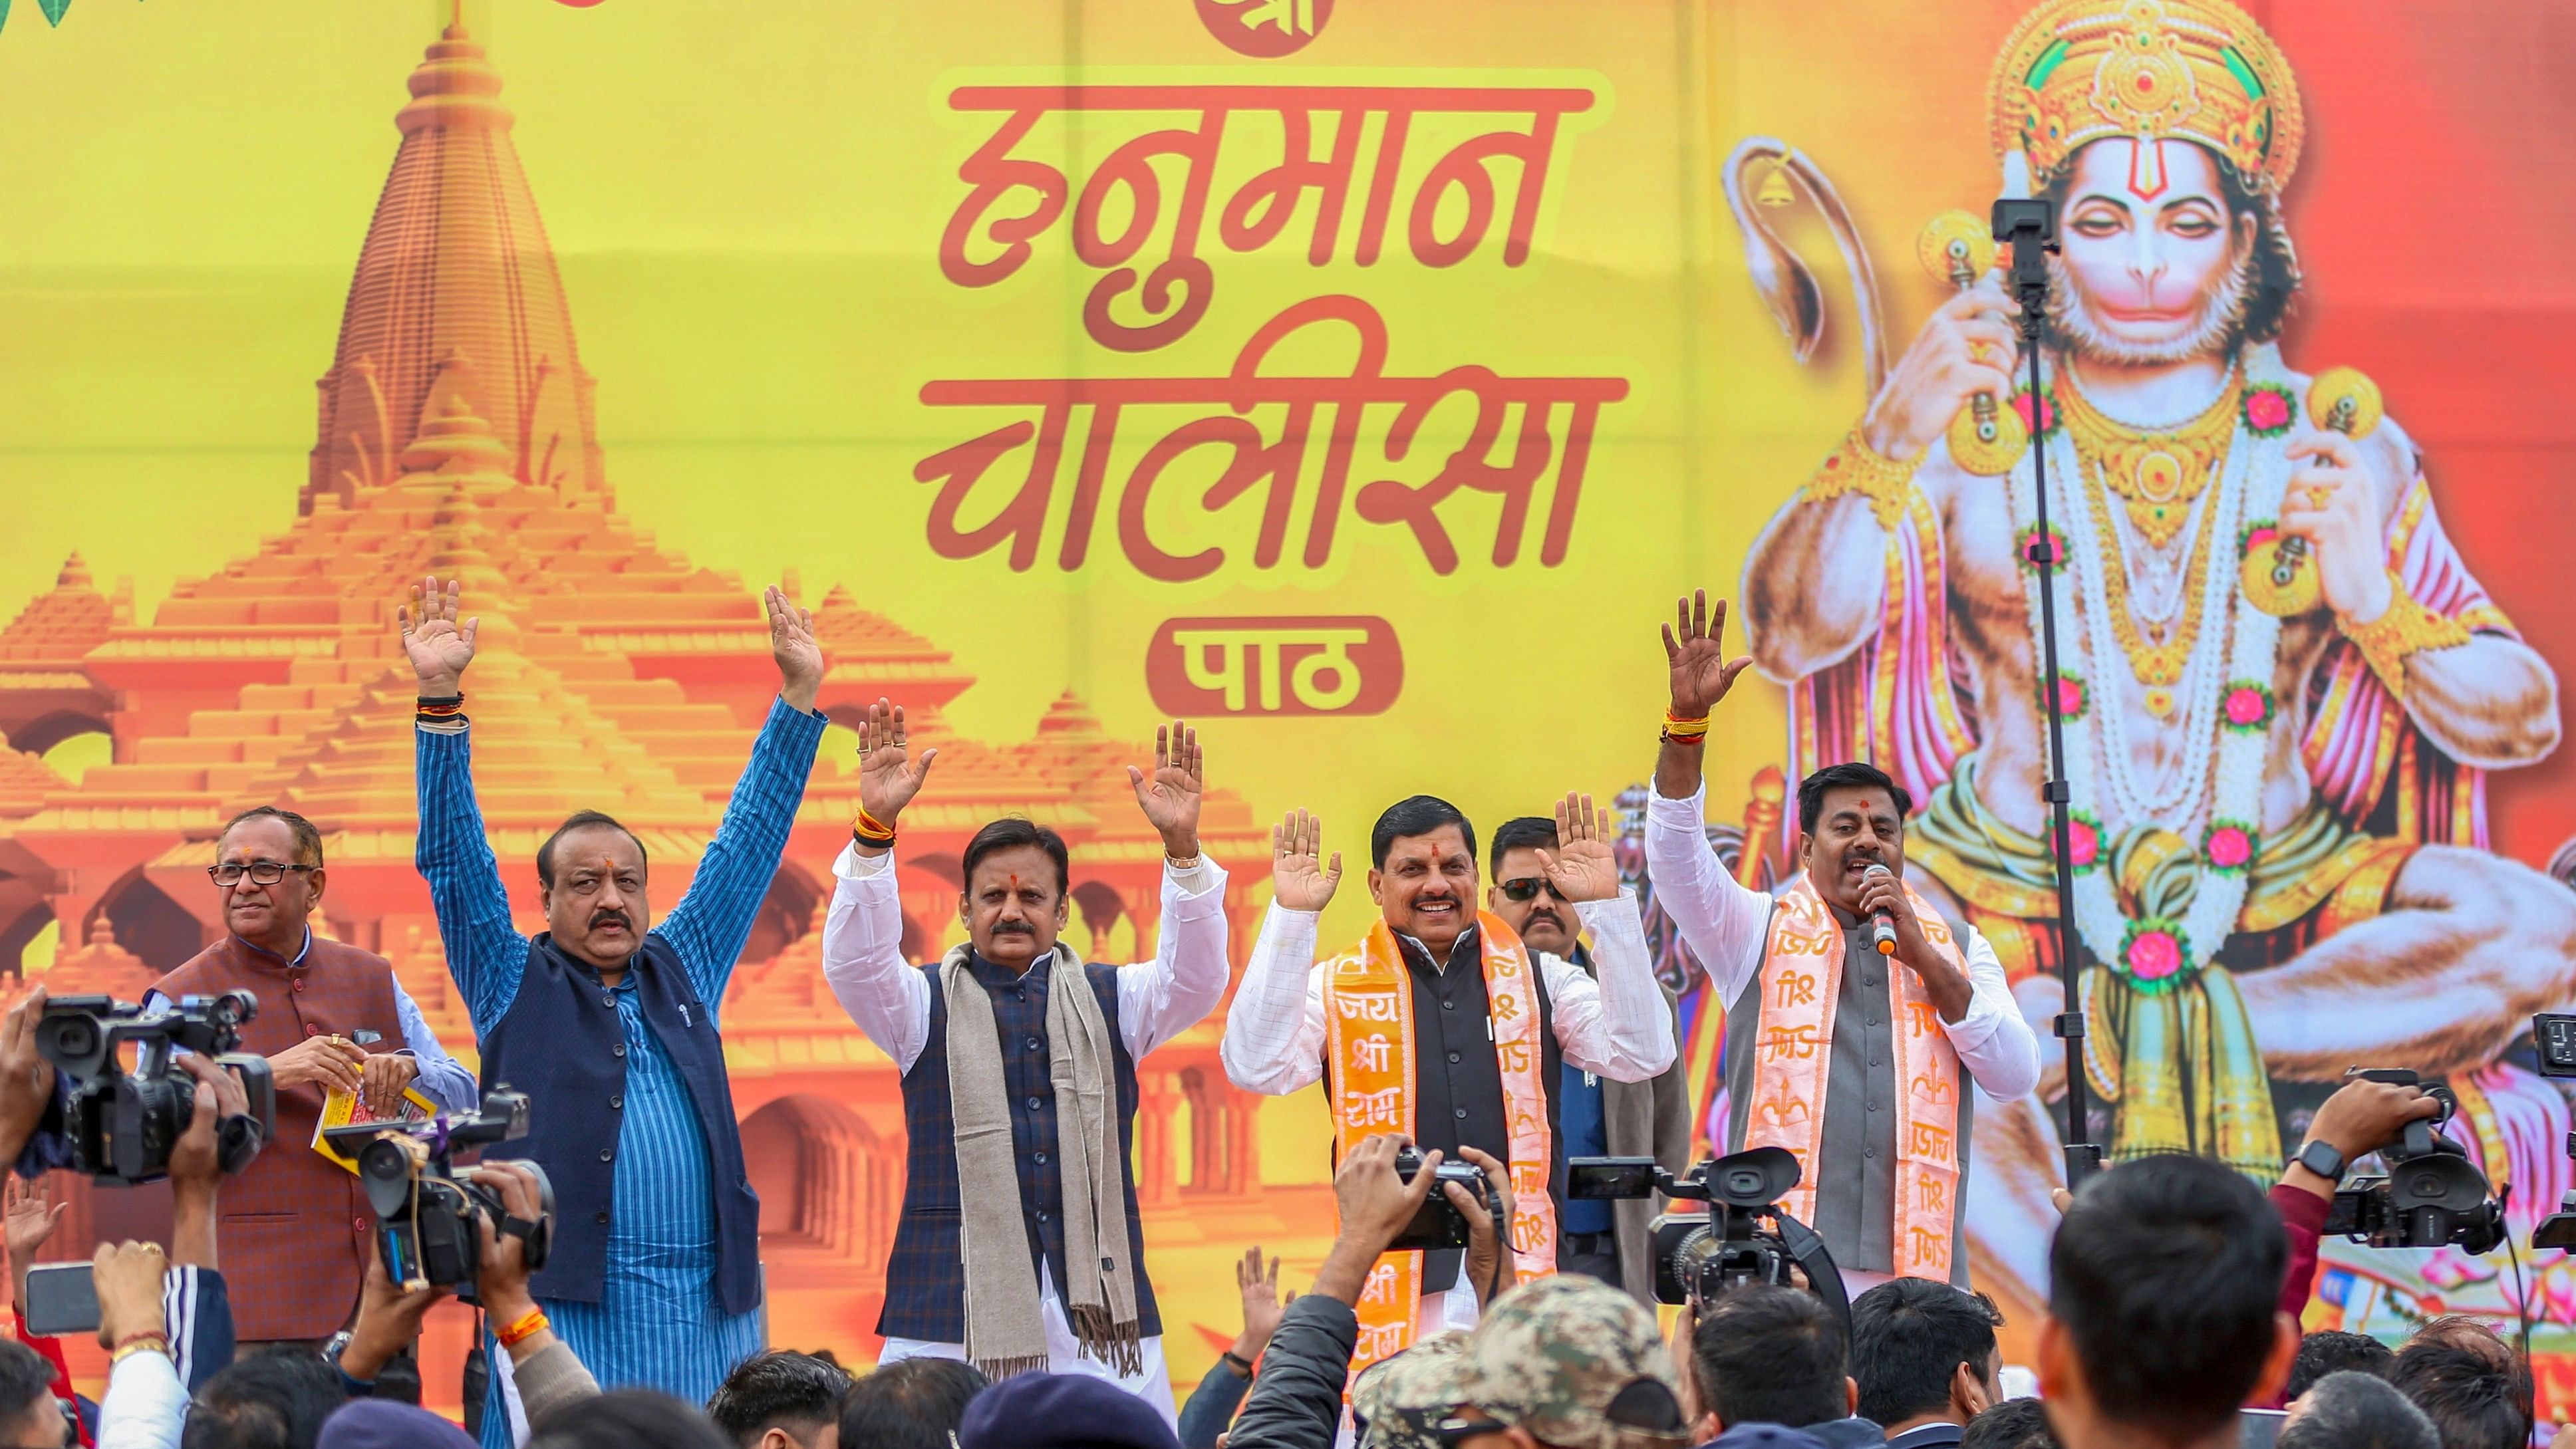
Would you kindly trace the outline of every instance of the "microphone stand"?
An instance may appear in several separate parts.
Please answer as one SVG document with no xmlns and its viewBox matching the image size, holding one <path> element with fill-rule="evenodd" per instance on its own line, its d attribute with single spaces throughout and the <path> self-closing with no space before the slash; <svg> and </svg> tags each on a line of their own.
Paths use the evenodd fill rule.
<svg viewBox="0 0 2576 1449">
<path fill-rule="evenodd" d="M 2087 1020 L 2080 994 L 2075 933 L 2071 849 L 2071 790 L 2067 780 L 2060 696 L 2061 669 L 2054 599 L 2056 574 L 2072 564 L 2059 547 L 2049 524 L 2045 437 L 2047 413 L 2039 358 L 2050 282 L 2046 257 L 2058 250 L 2055 209 L 2047 199 L 2003 199 L 1996 201 L 1991 218 L 1994 241 L 2012 244 L 2014 290 L 2020 306 L 2019 328 L 2029 363 L 2031 457 L 2035 473 L 2036 529 L 2026 557 L 2038 572 L 2043 662 L 2042 692 L 2048 721 L 2049 771 L 2042 793 L 2050 808 L 2057 914 L 2052 923 L 2066 1008 L 2055 1017 L 2054 1030 L 2064 1048 L 2067 1116 L 2063 1149 L 2067 1187 L 2078 1191 L 2101 1164 L 2102 1148 L 2089 1140 L 2088 1084 L 2083 1059 Z"/>
</svg>

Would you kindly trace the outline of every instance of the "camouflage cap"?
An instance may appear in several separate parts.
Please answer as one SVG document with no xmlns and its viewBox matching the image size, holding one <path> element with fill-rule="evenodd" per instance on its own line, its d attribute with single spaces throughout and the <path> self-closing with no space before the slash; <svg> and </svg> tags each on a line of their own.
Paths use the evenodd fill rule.
<svg viewBox="0 0 2576 1449">
<path fill-rule="evenodd" d="M 1559 1449 L 1677 1449 L 1689 1441 L 1673 1365 L 1654 1316 L 1621 1291 L 1591 1278 L 1568 1275 L 1538 1279 L 1503 1296 L 1471 1335 L 1436 1338 L 1363 1376 L 1354 1392 L 1353 1409 L 1369 1421 L 1369 1449 L 1438 1449 L 1433 1427 L 1457 1406 L 1472 1406 Z"/>
</svg>

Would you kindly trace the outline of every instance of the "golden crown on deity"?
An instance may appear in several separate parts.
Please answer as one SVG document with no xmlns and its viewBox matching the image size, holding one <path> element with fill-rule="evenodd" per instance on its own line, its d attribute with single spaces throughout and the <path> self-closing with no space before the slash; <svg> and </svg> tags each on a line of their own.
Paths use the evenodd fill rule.
<svg viewBox="0 0 2576 1449">
<path fill-rule="evenodd" d="M 2248 188 L 2278 196 L 2295 169 L 2303 138 L 2303 117 L 2295 79 L 2274 42 L 2250 16 L 2225 0 L 2047 0 L 2026 14 L 2000 50 L 1992 84 L 1993 142 L 2000 160 L 2023 154 L 2033 189 L 2053 182 L 2080 147 L 2097 140 L 2124 136 L 2140 142 L 2132 180 L 2140 195 L 2154 196 L 2163 186 L 2157 140 L 2195 141 L 2229 164 Z"/>
</svg>

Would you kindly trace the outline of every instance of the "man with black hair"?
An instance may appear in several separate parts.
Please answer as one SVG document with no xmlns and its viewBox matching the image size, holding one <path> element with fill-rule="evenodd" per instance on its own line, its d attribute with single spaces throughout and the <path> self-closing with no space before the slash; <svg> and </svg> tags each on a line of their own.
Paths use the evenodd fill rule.
<svg viewBox="0 0 2576 1449">
<path fill-rule="evenodd" d="M 1647 1081 L 1674 1061 L 1671 1010 L 1654 978 L 1633 893 L 1621 884 L 1608 839 L 1609 822 L 1588 796 L 1569 794 L 1556 806 L 1557 848 L 1534 852 L 1555 899 L 1569 903 L 1595 942 L 1597 979 L 1558 956 L 1529 946 L 1498 916 L 1477 913 L 1479 874 L 1474 828 L 1450 802 L 1419 794 L 1388 808 L 1371 831 L 1370 894 L 1381 915 L 1360 942 L 1319 962 L 1315 949 L 1320 914 L 1340 883 L 1340 853 L 1324 854 L 1320 823 L 1301 809 L 1274 830 L 1273 900 L 1226 1022 L 1220 1055 L 1232 1083 L 1243 1090 L 1282 1096 L 1324 1079 L 1340 1158 L 1375 1134 L 1402 1133 L 1426 1156 L 1505 1164 L 1518 1208 L 1509 1233 L 1521 1278 L 1553 1274 L 1558 1262 L 1557 1218 L 1548 1192 L 1555 1170 L 1550 1101 L 1564 1066 L 1620 1081 Z M 1459 1250 L 1388 1254 L 1360 1305 L 1359 1368 L 1446 1328 L 1472 1326 L 1478 1316 L 1477 1285 L 1461 1280 Z"/>
<path fill-rule="evenodd" d="M 833 1360 L 808 1353 L 781 1350 L 761 1353 L 737 1366 L 707 1405 L 707 1416 L 741 1449 L 836 1449 L 841 1402 L 851 1386 L 853 1377 Z"/>
<path fill-rule="evenodd" d="M 2443 1449 L 2442 1439 L 2431 1419 L 2396 1387 L 2368 1371 L 2342 1370 L 2324 1375 L 2301 1395 L 2277 1435 L 2277 1449 Z"/>
<path fill-rule="evenodd" d="M 1665 1169 L 1679 1173 L 1690 1165 L 1694 1137 L 1689 1085 L 1679 1060 L 1645 1082 L 1620 1082 L 1568 1062 L 1560 1068 L 1551 1098 L 1555 1164 L 1550 1190 L 1560 1227 L 1559 1270 L 1590 1275 L 1620 1287 L 1652 1308 L 1654 1263 L 1649 1226 L 1658 1204 L 1645 1198 L 1615 1201 L 1568 1199 L 1566 1161 L 1581 1156 L 1655 1157 Z M 1554 818 L 1529 815 L 1504 822 L 1490 844 L 1487 908 L 1535 951 L 1559 957 L 1592 976 L 1596 970 L 1573 903 L 1557 894 L 1543 863 L 1561 845 Z"/>
<path fill-rule="evenodd" d="M 1804 1430 L 1826 1444 L 1879 1441 L 1875 1424 L 1854 1435 L 1860 1390 L 1847 1371 L 1850 1359 L 1841 1325 L 1831 1308 L 1809 1291 L 1781 1285 L 1757 1284 L 1736 1288 L 1711 1301 L 1690 1326 L 1689 1359 L 1700 1438 L 1726 1444 L 1728 1433 L 1745 1425 L 1766 1424 Z"/>
<path fill-rule="evenodd" d="M 1859 1414 L 1884 1426 L 1890 1449 L 1944 1449 L 1959 1444 L 1966 1424 L 2003 1397 L 2000 1384 L 2001 1354 L 1995 1333 L 2003 1318 L 1990 1299 L 1924 1278 L 1896 1278 L 1863 1293 L 1853 1303 L 1852 1363 L 1859 1388 Z"/>
<path fill-rule="evenodd" d="M 2008 1400 L 1980 1412 L 1965 1426 L 1959 1449 L 2061 1449 L 2042 1402 L 2032 1397 Z"/>
<path fill-rule="evenodd" d="M 969 1404 L 992 1382 L 970 1364 L 951 1359 L 922 1357 L 884 1364 L 856 1381 L 842 1403 L 838 1443 L 861 1449 L 954 1449 L 955 1437 Z"/>
<path fill-rule="evenodd" d="M 2067 1449 L 2230 1449 L 2240 1406 L 2267 1399 L 2285 1379 L 2299 1343 L 2298 1321 L 2278 1307 L 2288 1250 L 2278 1213 L 2243 1175 L 2209 1158 L 2158 1153 L 2096 1175 L 2072 1198 L 2050 1248 L 2051 1308 L 2040 1327 L 2036 1357 L 2041 1396 Z"/>
<path fill-rule="evenodd" d="M 2442 1449 L 2520 1449 L 2531 1442 L 2534 1419 L 2534 1383 L 2529 1364 L 2485 1324 L 2454 1314 L 2426 1322 L 2397 1352 L 2386 1379 L 2427 1415 L 2439 1432 Z"/>
<path fill-rule="evenodd" d="M 297 1345 L 276 1345 L 238 1361 L 214 1376 L 193 1398 L 181 1436 L 179 1449 L 314 1449 L 323 1423 L 347 1401 L 335 1370 L 311 1349 Z"/>
<path fill-rule="evenodd" d="M 0 1444 L 15 1449 L 63 1449 L 69 1440 L 70 1426 L 63 1401 L 53 1391 L 54 1367 L 24 1343 L 0 1338 Z"/>
<path fill-rule="evenodd" d="M 2038 1041 L 2014 999 L 1993 948 L 1970 923 L 1945 919 L 1905 879 L 1906 790 L 1881 770 L 1860 762 L 1825 766 L 1798 785 L 1798 871 L 1778 899 L 1740 883 L 1705 840 L 1702 751 L 1711 715 L 1751 658 L 1726 656 L 1721 639 L 1728 606 L 1701 593 L 1679 601 L 1676 623 L 1664 626 L 1670 695 L 1645 829 L 1646 866 L 1656 894 L 1726 1007 L 1727 1150 L 1778 1145 L 1799 1158 L 1801 1182 L 1781 1205 L 1824 1237 L 1853 1293 L 1897 1275 L 1967 1284 L 1964 1211 L 1974 1086 L 2001 1102 L 2029 1094 L 2039 1079 Z"/>
<path fill-rule="evenodd" d="M 823 941 L 823 975 L 846 1012 L 901 1071 L 909 1149 L 905 1199 L 888 1267 L 880 1363 L 927 1355 L 966 1359 L 994 1380 L 1035 1370 L 1103 1376 L 1150 1403 L 1168 1425 L 1176 1419 L 1154 1293 L 1146 1274 L 1130 1151 L 1140 1092 L 1134 1063 L 1201 1020 L 1220 1000 L 1228 980 L 1225 870 L 1199 853 L 1203 758 L 1196 733 L 1180 720 L 1158 730 L 1152 770 L 1128 767 L 1139 809 L 1160 837 L 1165 858 L 1155 959 L 1122 967 L 1084 963 L 1061 938 L 1072 904 L 1068 848 L 1054 830 L 1014 817 L 982 827 L 965 848 L 959 914 L 970 938 L 927 969 L 905 961 L 893 852 L 900 816 L 921 789 L 938 751 L 911 758 L 903 709 L 880 699 L 862 726 L 859 814 L 841 857 Z"/>
<path fill-rule="evenodd" d="M 2304 1335 L 2284 1389 L 2287 1399 L 2296 1400 L 2322 1379 L 2338 1372 L 2359 1372 L 2383 1379 L 2388 1377 L 2395 1358 L 2395 1350 L 2374 1336 L 2334 1330 L 2320 1330 Z"/>
<path fill-rule="evenodd" d="M 647 1383 L 703 1403 L 734 1365 L 764 1347 L 758 1200 L 749 1183 L 717 1019 L 727 986 L 775 874 L 827 722 L 815 708 L 825 663 L 808 614 L 773 586 L 763 598 L 781 688 L 685 895 L 661 921 L 652 919 L 643 840 L 614 819 L 590 810 L 567 819 L 537 851 L 538 901 L 549 929 L 532 939 L 520 934 L 475 791 L 463 675 L 474 659 L 480 620 L 465 616 L 458 581 L 429 578 L 398 614 L 403 646 L 416 674 L 417 865 L 431 893 L 450 970 L 475 1027 L 484 1088 L 505 1082 L 530 1098 L 528 1133 L 485 1154 L 542 1162 L 554 1187 L 558 1226 L 547 1263 L 530 1282 L 541 1309 L 527 1323 L 489 1325 L 514 1336 L 549 1324 L 604 1385 Z M 485 1445 L 507 1449 L 513 1439 L 509 1354 L 488 1334 L 484 1345 L 493 1365 L 481 1428 Z"/>
</svg>

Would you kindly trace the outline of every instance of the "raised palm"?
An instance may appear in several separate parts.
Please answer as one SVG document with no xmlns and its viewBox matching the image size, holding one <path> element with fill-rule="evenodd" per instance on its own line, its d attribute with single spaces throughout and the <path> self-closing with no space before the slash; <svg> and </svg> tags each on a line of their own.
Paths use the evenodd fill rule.
<svg viewBox="0 0 2576 1449">
<path fill-rule="evenodd" d="M 461 618 L 461 582 L 451 578 L 443 586 L 432 576 L 411 589 L 409 605 L 398 610 L 398 621 L 405 651 L 412 664 L 424 695 L 445 695 L 457 692 L 462 674 L 473 658 L 480 619 Z"/>
<path fill-rule="evenodd" d="M 1541 864 L 1557 896 L 1570 902 L 1612 899 L 1617 895 L 1620 881 L 1614 852 L 1608 840 L 1609 816 L 1597 811 L 1591 796 L 1572 791 L 1555 805 L 1559 845 L 1554 852 L 1541 851 Z"/>
<path fill-rule="evenodd" d="M 891 826 L 904 808 L 919 794 L 939 750 L 927 748 L 917 760 L 910 758 L 904 710 L 883 697 L 871 707 L 861 729 L 859 790 L 862 807 L 880 823 Z"/>
<path fill-rule="evenodd" d="M 790 600 L 783 589 L 774 585 L 764 590 L 764 607 L 769 627 L 773 656 L 787 690 L 800 695 L 796 701 L 801 709 L 809 705 L 821 682 L 826 665 L 824 654 L 814 632 L 812 614 Z"/>
<path fill-rule="evenodd" d="M 1321 853 L 1321 831 L 1318 819 L 1302 809 L 1294 811 L 1273 832 L 1273 890 L 1275 902 L 1285 907 L 1305 911 L 1321 911 L 1329 902 L 1337 889 L 1343 868 L 1339 852 L 1332 853 L 1327 864 Z"/>
<path fill-rule="evenodd" d="M 1726 657 L 1721 638 L 1729 605 L 1723 599 L 1711 603 L 1703 589 L 1677 602 L 1677 622 L 1663 628 L 1663 641 L 1668 660 L 1671 708 L 1674 714 L 1688 720 L 1702 717 L 1729 692 L 1739 674 L 1752 663 L 1750 656 Z"/>
<path fill-rule="evenodd" d="M 13 1173 L 8 1178 L 5 1196 L 5 1244 L 10 1262 L 20 1267 L 33 1262 L 35 1255 L 50 1237 L 61 1212 L 67 1209 L 68 1203 L 55 1203 L 45 1180 L 23 1181 Z"/>
<path fill-rule="evenodd" d="M 1177 719 L 1171 725 L 1158 727 L 1152 774 L 1131 765 L 1127 770 L 1141 810 L 1165 842 L 1168 854 L 1184 859 L 1197 855 L 1197 833 L 1203 795 L 1203 758 L 1196 731 Z"/>
</svg>

